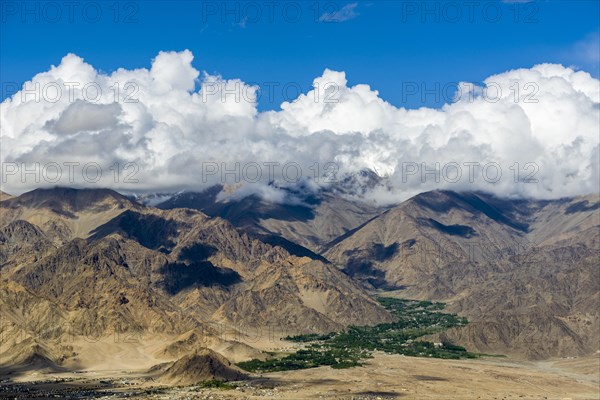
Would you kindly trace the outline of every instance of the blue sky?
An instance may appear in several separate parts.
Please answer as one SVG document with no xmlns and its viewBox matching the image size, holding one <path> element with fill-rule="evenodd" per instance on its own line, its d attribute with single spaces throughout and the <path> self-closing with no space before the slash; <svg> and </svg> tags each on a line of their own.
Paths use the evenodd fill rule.
<svg viewBox="0 0 600 400">
<path fill-rule="evenodd" d="M 130 69 L 150 66 L 151 59 L 161 50 L 191 50 L 195 56 L 194 66 L 200 70 L 265 86 L 270 82 L 277 82 L 273 96 L 263 91 L 259 104 L 260 110 L 277 109 L 285 98 L 295 98 L 298 88 L 308 91 L 314 78 L 321 75 L 325 68 L 345 71 L 350 84 L 365 83 L 379 91 L 382 98 L 397 106 L 416 108 L 422 106 L 439 106 L 449 99 L 441 96 L 408 93 L 406 89 L 414 83 L 423 88 L 445 87 L 459 81 L 479 82 L 492 74 L 545 62 L 577 66 L 597 77 L 599 73 L 598 48 L 600 1 L 478 1 L 471 2 L 371 1 L 367 2 L 319 1 L 280 2 L 163 1 L 80 1 L 78 6 L 70 9 L 66 2 L 32 2 L 2 1 L 0 52 L 0 68 L 3 100 L 7 95 L 13 82 L 20 83 L 58 63 L 66 53 L 75 53 L 100 70 L 109 72 L 121 67 Z"/>
</svg>

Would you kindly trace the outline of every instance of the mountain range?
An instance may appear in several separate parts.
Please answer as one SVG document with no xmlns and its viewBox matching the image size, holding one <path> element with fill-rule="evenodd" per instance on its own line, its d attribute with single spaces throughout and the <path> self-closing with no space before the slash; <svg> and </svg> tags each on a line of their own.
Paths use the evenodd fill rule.
<svg viewBox="0 0 600 400">
<path fill-rule="evenodd" d="M 599 299 L 600 200 L 598 195 L 547 201 L 499 198 L 482 193 L 441 191 L 425 192 L 395 206 L 382 207 L 357 200 L 341 191 L 319 192 L 289 204 L 270 203 L 255 196 L 239 197 L 224 195 L 225 188 L 218 186 L 199 193 L 180 193 L 153 207 L 108 189 L 38 189 L 15 197 L 2 193 L 0 200 L 0 307 L 1 313 L 0 368 L 77 368 L 99 362 L 100 347 L 104 356 L 124 350 L 124 342 L 105 338 L 142 338 L 144 345 L 135 347 L 136 357 L 151 365 L 180 362 L 164 367 L 165 380 L 173 380 L 177 369 L 202 357 L 211 357 L 228 375 L 237 374 L 222 356 L 235 361 L 264 356 L 248 339 L 250 331 L 279 338 L 294 333 L 324 333 L 355 325 L 374 325 L 395 319 L 372 298 L 373 293 L 446 302 L 449 310 L 469 318 L 469 325 L 439 334 L 438 339 L 464 345 L 471 350 L 500 353 L 531 359 L 591 354 L 599 349 Z"/>
</svg>

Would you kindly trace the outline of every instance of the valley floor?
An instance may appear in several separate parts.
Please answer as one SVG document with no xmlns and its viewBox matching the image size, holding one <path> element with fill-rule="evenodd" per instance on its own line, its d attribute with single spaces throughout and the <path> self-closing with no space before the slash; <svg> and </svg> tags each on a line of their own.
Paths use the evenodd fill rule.
<svg viewBox="0 0 600 400">
<path fill-rule="evenodd" d="M 598 355 L 592 357 L 535 362 L 490 358 L 474 360 L 448 360 L 417 358 L 376 353 L 366 366 L 338 370 L 328 367 L 255 375 L 251 380 L 241 383 L 234 389 L 203 389 L 192 386 L 172 388 L 160 386 L 147 373 L 131 371 L 90 371 L 79 373 L 69 373 L 29 374 L 3 378 L 0 384 L 0 398 L 26 398 L 58 395 L 73 398 L 202 399 L 253 399 L 262 398 L 307 399 L 317 398 L 334 399 L 461 399 L 600 399 L 600 359 Z"/>
</svg>

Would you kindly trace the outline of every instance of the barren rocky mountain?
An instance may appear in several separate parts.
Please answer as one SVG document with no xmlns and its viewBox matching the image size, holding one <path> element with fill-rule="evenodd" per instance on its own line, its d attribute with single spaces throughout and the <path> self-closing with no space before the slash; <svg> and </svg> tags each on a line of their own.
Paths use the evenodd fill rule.
<svg viewBox="0 0 600 400">
<path fill-rule="evenodd" d="M 3 364 L 22 364 L 30 357 L 47 359 L 58 365 L 74 366 L 84 362 L 85 346 L 72 345 L 81 337 L 98 339 L 116 334 L 127 336 L 164 335 L 163 348 L 183 334 L 198 329 L 217 346 L 222 346 L 218 331 L 209 324 L 217 323 L 235 330 L 270 328 L 279 333 L 322 332 L 338 330 L 350 324 L 369 325 L 392 320 L 391 315 L 333 265 L 312 259 L 293 256 L 283 249 L 266 244 L 239 232 L 229 222 L 189 209 L 162 210 L 142 206 L 113 191 L 36 190 L 1 202 L 0 253 L 2 278 L 0 285 L 3 334 L 1 346 Z M 55 235 L 55 226 L 64 227 L 59 236 Z M 188 350 L 192 351 L 199 343 L 192 343 Z"/>
<path fill-rule="evenodd" d="M 229 360 L 212 357 L 219 372 L 232 362 L 265 357 L 264 344 L 254 347 L 247 336 L 280 338 L 289 334 L 338 331 L 350 325 L 371 325 L 394 320 L 365 290 L 397 297 L 445 301 L 449 310 L 469 318 L 469 325 L 439 334 L 433 339 L 464 345 L 470 350 L 534 359 L 589 355 L 598 350 L 599 324 L 598 258 L 599 232 L 598 195 L 552 201 L 507 200 L 480 193 L 427 192 L 385 211 L 345 198 L 342 193 L 322 193 L 293 206 L 273 204 L 251 197 L 233 201 L 216 200 L 221 187 L 212 192 L 181 194 L 154 209 L 110 190 L 81 190 L 56 188 L 34 191 L 0 201 L 0 305 L 3 333 L 0 344 L 2 367 L 15 371 L 31 369 L 55 370 L 112 366 L 110 356 L 132 361 L 123 365 L 156 365 L 169 383 L 185 369 L 194 380 L 196 371 L 204 372 L 205 358 L 190 355 L 212 349 Z M 127 344 L 130 338 L 142 340 L 143 345 Z"/>
<path fill-rule="evenodd" d="M 289 193 L 290 204 L 279 204 L 265 201 L 254 194 L 240 199 L 227 194 L 228 190 L 222 186 L 215 186 L 201 193 L 187 192 L 179 194 L 156 206 L 162 209 L 168 209 L 185 207 L 199 210 L 211 216 L 217 216 L 229 221 L 235 226 L 269 243 L 282 246 L 294 254 L 318 258 L 318 255 L 328 243 L 369 220 L 383 211 L 380 207 L 352 200 L 340 187 L 335 191 L 324 191 L 308 196 L 297 193 Z"/>
<path fill-rule="evenodd" d="M 473 322 L 465 328 L 452 331 L 443 336 L 481 351 L 507 353 L 533 358 L 589 354 L 598 350 L 599 326 L 599 234 L 600 220 L 598 195 L 552 201 L 505 200 L 479 193 L 460 193 L 437 191 L 421 194 L 385 212 L 358 229 L 332 242 L 324 256 L 344 268 L 347 273 L 368 286 L 380 289 L 395 289 L 404 297 L 441 300 L 450 303 L 450 309 L 468 317 Z"/>
<path fill-rule="evenodd" d="M 87 238 L 93 229 L 107 222 L 127 209 L 140 209 L 141 205 L 114 191 L 105 189 L 85 189 L 55 188 L 53 189 L 37 189 L 17 197 L 11 197 L 0 202 L 0 207 L 3 225 L 18 220 L 26 221 L 35 225 L 44 232 L 47 237 L 58 245 L 75 238 Z"/>
<path fill-rule="evenodd" d="M 597 339 L 600 335 L 598 276 L 598 232 L 600 224 L 598 195 L 551 201 L 503 199 L 481 193 L 461 193 L 438 191 L 423 193 L 389 209 L 379 209 L 344 198 L 342 193 L 320 193 L 298 207 L 267 203 L 253 196 L 236 201 L 216 200 L 223 188 L 216 187 L 204 194 L 183 193 L 160 205 L 161 208 L 171 208 L 178 204 L 205 210 L 228 219 L 241 230 L 274 238 L 307 248 L 337 266 L 368 290 L 391 291 L 402 297 L 446 301 L 450 310 L 466 316 L 473 322 L 466 328 L 449 331 L 442 338 L 465 344 L 468 348 L 536 359 L 558 356 L 585 355 L 598 350 Z"/>
</svg>

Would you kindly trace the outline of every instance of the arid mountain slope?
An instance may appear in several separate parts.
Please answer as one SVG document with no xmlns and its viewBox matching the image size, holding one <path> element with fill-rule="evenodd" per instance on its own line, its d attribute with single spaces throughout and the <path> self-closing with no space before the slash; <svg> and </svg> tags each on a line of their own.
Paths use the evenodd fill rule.
<svg viewBox="0 0 600 400">
<path fill-rule="evenodd" d="M 9 199 L 14 196 L 0 190 L 0 201 L 7 200 L 5 199 Z"/>
<path fill-rule="evenodd" d="M 349 324 L 374 324 L 393 319 L 387 312 L 333 265 L 291 255 L 282 248 L 270 246 L 239 232 L 229 222 L 189 209 L 162 210 L 142 206 L 111 191 L 85 192 L 58 189 L 28 194 L 1 202 L 0 253 L 2 324 L 13 334 L 3 335 L 0 347 L 4 364 L 23 354 L 46 357 L 58 364 L 69 363 L 78 351 L 66 343 L 80 336 L 101 337 L 115 333 L 160 334 L 174 338 L 199 328 L 208 336 L 216 336 L 208 324 L 218 323 L 233 329 L 275 327 L 282 332 L 324 332 L 340 329 Z M 64 224 L 68 229 L 58 240 L 48 222 Z"/>
<path fill-rule="evenodd" d="M 181 195 L 160 208 L 147 207 L 109 190 L 41 189 L 0 202 L 0 306 L 4 331 L 0 344 L 2 363 L 35 364 L 42 360 L 53 369 L 85 362 L 86 344 L 75 338 L 118 334 L 163 335 L 162 344 L 151 351 L 151 357 L 171 362 L 204 346 L 239 360 L 239 354 L 256 357 L 258 353 L 238 341 L 219 338 L 220 326 L 238 333 L 251 331 L 280 337 L 290 334 L 338 330 L 348 325 L 368 325 L 393 320 L 361 287 L 403 297 L 446 301 L 450 310 L 470 318 L 468 327 L 445 332 L 440 339 L 456 341 L 472 350 L 510 354 L 533 359 L 588 354 L 598 351 L 599 325 L 599 266 L 600 233 L 599 200 L 598 195 L 552 201 L 506 200 L 479 193 L 431 192 L 420 194 L 395 207 L 379 212 L 328 192 L 293 206 L 270 204 L 254 198 L 225 202 L 215 200 L 219 191 Z M 191 208 L 210 210 L 217 218 Z"/>
<path fill-rule="evenodd" d="M 523 355 L 529 358 L 588 354 L 598 350 L 599 326 L 599 281 L 598 273 L 600 241 L 599 236 L 600 220 L 598 195 L 553 201 L 504 200 L 483 194 L 435 191 L 421 194 L 382 214 L 352 233 L 333 242 L 324 255 L 368 286 L 383 289 L 400 289 L 400 296 L 450 301 L 450 309 L 466 315 L 473 323 L 462 331 L 448 333 L 473 349 Z M 531 343 L 532 334 L 537 339 Z"/>
<path fill-rule="evenodd" d="M 379 214 L 382 210 L 377 207 L 348 199 L 343 193 L 330 191 L 308 196 L 290 192 L 290 204 L 280 204 L 265 201 L 254 195 L 238 199 L 229 195 L 224 195 L 223 186 L 216 186 L 201 193 L 181 193 L 156 206 L 162 209 L 168 209 L 185 207 L 199 210 L 211 216 L 217 216 L 227 220 L 235 226 L 267 243 L 282 246 L 295 255 L 316 258 L 326 244 Z"/>
<path fill-rule="evenodd" d="M 141 205 L 114 191 L 105 189 L 86 189 L 54 188 L 52 189 L 37 189 L 18 196 L 0 201 L 1 224 L 5 224 L 19 220 L 24 220 L 35 225 L 44 232 L 47 237 L 59 245 L 75 238 L 87 238 L 93 230 L 128 209 L 141 209 Z"/>
</svg>

